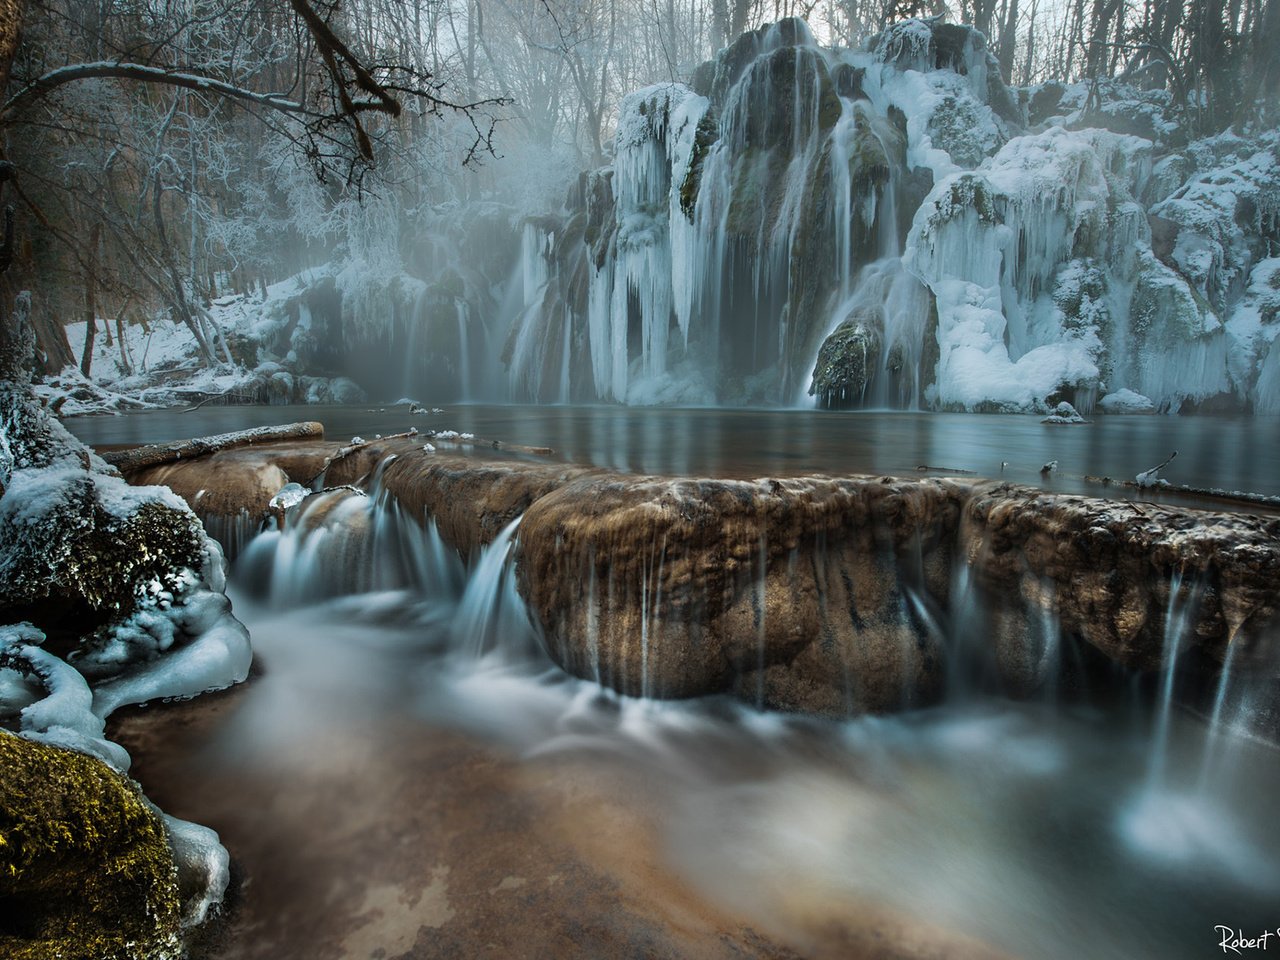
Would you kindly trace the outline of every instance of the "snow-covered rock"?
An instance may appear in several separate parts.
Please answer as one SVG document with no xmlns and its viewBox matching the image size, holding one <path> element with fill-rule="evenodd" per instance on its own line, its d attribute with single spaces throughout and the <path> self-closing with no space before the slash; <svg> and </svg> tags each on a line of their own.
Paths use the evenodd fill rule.
<svg viewBox="0 0 1280 960">
<path fill-rule="evenodd" d="M 1155 412 L 1155 405 L 1151 399 L 1128 388 L 1123 388 L 1105 396 L 1098 402 L 1098 406 L 1107 414 L 1138 414 Z"/>
<path fill-rule="evenodd" d="M 1060 401 L 1051 415 L 1042 419 L 1041 423 L 1055 425 L 1066 425 L 1083 424 L 1088 422 L 1068 401 Z"/>
</svg>

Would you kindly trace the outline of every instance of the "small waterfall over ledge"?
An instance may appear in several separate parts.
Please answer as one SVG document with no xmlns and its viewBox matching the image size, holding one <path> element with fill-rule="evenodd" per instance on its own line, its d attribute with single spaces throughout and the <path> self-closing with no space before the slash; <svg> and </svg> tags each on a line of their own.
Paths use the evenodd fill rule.
<svg viewBox="0 0 1280 960">
<path fill-rule="evenodd" d="M 887 872 L 913 902 L 930 904 L 946 924 L 1005 944 L 1015 917 L 1043 915 L 1055 897 L 1023 860 L 1058 834 L 1167 894 L 1168 870 L 1204 874 L 1252 918 L 1258 896 L 1269 900 L 1280 887 L 1269 852 L 1280 852 L 1252 814 L 1240 820 L 1231 812 L 1246 773 L 1237 758 L 1258 756 L 1259 747 L 1229 730 L 1252 712 L 1235 650 L 1209 686 L 1213 725 L 1206 729 L 1176 702 L 1196 701 L 1195 648 L 1189 631 L 1202 611 L 1206 581 L 1174 572 L 1165 586 L 1157 625 L 1170 652 L 1164 672 L 1141 674 L 1120 669 L 1065 628 L 1053 610 L 1065 601 L 1046 577 L 1032 594 L 1030 622 L 999 613 L 966 552 L 941 551 L 921 498 L 900 551 L 883 538 L 862 567 L 853 567 L 834 528 L 811 544 L 742 531 L 743 549 L 721 584 L 745 600 L 740 611 L 725 608 L 741 641 L 737 679 L 723 688 L 750 706 L 704 708 L 696 701 L 660 702 L 674 670 L 689 668 L 689 652 L 667 643 L 673 600 L 692 616 L 711 617 L 717 588 L 700 600 L 680 585 L 691 553 L 669 533 L 648 532 L 631 561 L 619 544 L 587 556 L 581 579 L 559 574 L 558 582 L 579 589 L 586 630 L 579 650 L 591 663 L 574 661 L 571 633 L 547 631 L 522 593 L 522 563 L 552 575 L 534 547 L 548 518 L 538 503 L 506 523 L 464 563 L 442 534 L 446 520 L 409 510 L 399 497 L 408 468 L 402 456 L 382 460 L 370 475 L 371 495 L 348 489 L 315 493 L 287 513 L 283 530 L 267 529 L 241 554 L 234 577 L 278 610 L 296 609 L 412 635 L 435 658 L 428 669 L 448 717 L 511 737 L 535 753 L 607 750 L 700 785 L 674 826 L 696 882 L 712 884 L 707 869 L 742 870 L 723 850 L 739 848 L 749 828 L 766 850 L 796 827 L 778 803 L 820 833 L 824 822 L 855 832 L 858 856 L 834 840 L 804 868 L 840 890 L 880 890 Z M 846 715 L 876 688 L 891 691 L 879 706 L 905 715 L 849 719 L 830 727 L 796 724 L 761 711 L 814 676 L 780 674 L 779 637 L 798 626 L 828 634 L 835 618 L 856 620 L 872 659 L 844 659 L 836 715 Z M 980 899 L 961 910 L 923 882 L 914 863 L 950 871 L 924 836 L 945 836 L 948 853 L 975 870 L 998 850 L 999 873 L 971 881 L 998 893 L 999 911 Z M 751 787 L 754 798 L 702 780 L 703 749 L 723 758 L 748 750 L 760 764 L 782 763 L 797 779 Z M 827 623 L 806 620 L 800 574 L 816 570 Z M 1005 807 L 1054 811 L 1026 837 L 1016 816 L 997 813 Z M 865 580 L 890 577 L 879 613 Z M 1013 623 L 1031 623 L 1018 650 L 1007 646 Z M 1118 946 L 1091 955 L 1124 957 L 1133 946 L 1113 930 Z M 719 511 L 729 506 L 705 486 L 699 496 Z M 1053 855 L 1060 868 L 1075 877 L 1074 859 Z M 551 660 L 572 665 L 577 681 L 552 668 Z M 717 854 L 709 837 L 738 838 Z M 769 862 L 788 864 L 792 856 L 779 846 Z M 566 553 L 572 557 L 576 533 L 564 529 Z M 823 756 L 821 774 L 799 760 Z M 702 801 L 716 805 L 716 817 L 699 814 Z M 840 813 L 817 800 L 838 795 Z M 877 872 L 866 873 L 867 851 L 873 851 Z M 860 818 L 871 818 L 875 829 L 854 829 Z M 897 793 L 909 787 L 909 816 Z M 581 489 L 565 498 L 582 505 Z"/>
<path fill-rule="evenodd" d="M 365 443 L 330 461 L 325 482 L 355 485 L 313 493 L 271 521 L 238 558 L 231 579 L 269 609 L 261 627 L 262 688 L 280 695 L 256 717 L 287 740 L 289 709 L 342 724 L 329 693 L 355 718 L 394 709 L 509 744 L 529 758 L 607 758 L 640 772 L 672 798 L 661 827 L 685 880 L 749 916 L 768 916 L 796 883 L 841 906 L 869 897 L 1022 956 L 1118 960 L 1158 949 L 1162 956 L 1195 958 L 1216 922 L 1253 925 L 1280 896 L 1280 844 L 1268 805 L 1280 778 L 1275 749 L 1249 737 L 1275 703 L 1275 628 L 1264 571 L 1276 546 L 1272 521 L 1062 496 L 1009 485 L 942 479 L 796 477 L 755 481 L 638 477 L 546 463 L 425 450 L 418 436 Z M 1074 938 L 1044 938 L 1066 914 L 1092 918 Z"/>
</svg>

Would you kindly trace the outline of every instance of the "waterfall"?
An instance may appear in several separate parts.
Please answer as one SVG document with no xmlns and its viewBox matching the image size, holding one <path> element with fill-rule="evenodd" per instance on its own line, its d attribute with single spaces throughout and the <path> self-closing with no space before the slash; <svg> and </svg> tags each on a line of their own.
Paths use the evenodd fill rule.
<svg viewBox="0 0 1280 960">
<path fill-rule="evenodd" d="M 1148 771 L 1148 789 L 1156 790 L 1162 788 L 1166 774 L 1170 722 L 1173 705 L 1178 659 L 1182 644 L 1182 640 L 1194 611 L 1198 589 L 1187 590 L 1188 596 L 1183 596 L 1183 572 L 1175 569 L 1170 580 L 1168 599 L 1163 627 L 1164 645 L 1158 704 Z"/>
<path fill-rule="evenodd" d="M 511 554 L 520 520 L 518 516 L 504 527 L 491 543 L 483 548 L 469 576 L 451 628 L 455 644 L 469 649 L 478 657 L 500 647 L 513 648 L 520 637 L 531 632 L 529 620 L 515 586 Z"/>
<path fill-rule="evenodd" d="M 455 302 L 459 351 L 458 361 L 460 396 L 460 401 L 465 402 L 472 398 L 472 392 L 470 372 L 471 364 L 471 356 L 468 335 L 468 308 L 465 300 L 456 297 Z"/>
</svg>

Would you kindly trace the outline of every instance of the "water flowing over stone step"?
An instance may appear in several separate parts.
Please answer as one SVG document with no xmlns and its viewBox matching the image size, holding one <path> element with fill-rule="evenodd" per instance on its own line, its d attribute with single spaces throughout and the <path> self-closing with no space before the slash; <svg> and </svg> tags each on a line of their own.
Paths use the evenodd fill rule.
<svg viewBox="0 0 1280 960">
<path fill-rule="evenodd" d="M 517 586 L 549 656 L 568 672 L 633 696 L 667 698 L 729 693 L 763 706 L 829 715 L 887 711 L 937 702 L 955 681 L 956 635 L 961 631 L 1002 692 L 1027 696 L 1054 680 L 1065 638 L 1083 641 L 1088 654 L 1136 671 L 1156 671 L 1167 662 L 1166 639 L 1172 609 L 1178 612 L 1183 663 L 1197 672 L 1212 711 L 1224 661 L 1261 690 L 1255 711 L 1267 725 L 1280 671 L 1280 519 L 1047 493 L 1012 484 L 963 478 L 795 477 L 749 481 L 635 476 L 529 458 L 504 457 L 498 450 L 404 437 L 364 443 L 330 459 L 322 483 L 365 487 L 374 496 L 344 537 L 373 537 L 377 526 L 367 515 L 392 503 L 401 516 L 472 564 L 499 536 L 515 537 L 510 556 Z M 265 471 L 298 455 L 284 443 L 245 451 Z M 186 465 L 196 477 L 206 463 L 205 490 L 219 489 L 216 456 Z M 346 551 L 333 574 L 364 583 L 368 576 Z"/>
</svg>

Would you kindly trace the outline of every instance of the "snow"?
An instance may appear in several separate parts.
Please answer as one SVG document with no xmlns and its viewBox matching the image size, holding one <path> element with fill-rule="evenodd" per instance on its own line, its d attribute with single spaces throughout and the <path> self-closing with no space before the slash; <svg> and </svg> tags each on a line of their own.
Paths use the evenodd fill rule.
<svg viewBox="0 0 1280 960">
<path fill-rule="evenodd" d="M 1056 425 L 1068 425 L 1088 423 L 1068 401 L 1060 401 L 1051 415 L 1042 419 L 1040 423 Z"/>
<path fill-rule="evenodd" d="M 70 366 L 36 386 L 36 394 L 63 416 L 108 413 L 185 404 L 211 396 L 225 395 L 243 402 L 282 398 L 309 403 L 363 403 L 365 393 L 349 379 L 305 376 L 295 353 L 274 360 L 265 346 L 287 325 L 289 302 L 294 301 L 300 317 L 293 338 L 300 343 L 310 335 L 310 315 L 305 304 L 295 302 L 300 294 L 335 270 L 308 270 L 267 287 L 266 296 L 227 295 L 214 300 L 207 309 L 213 323 L 229 337 L 243 337 L 254 344 L 260 360 L 251 367 L 229 364 L 218 349 L 219 362 L 209 367 L 199 356 L 197 346 L 188 328 L 160 311 L 143 322 L 126 322 L 121 332 L 113 318 L 99 318 L 89 379 Z M 84 321 L 64 325 L 69 344 L 76 355 L 81 353 L 87 327 Z M 361 295 L 373 296 L 352 280 Z M 365 323 L 365 313 L 356 316 Z"/>
<path fill-rule="evenodd" d="M 1123 388 L 1103 397 L 1098 403 L 1099 407 L 1107 414 L 1116 414 L 1153 413 L 1156 406 L 1151 399 L 1127 388 Z"/>
<path fill-rule="evenodd" d="M 1143 393 L 1162 408 L 1177 409 L 1186 399 L 1199 400 L 1229 391 L 1228 339 L 1216 315 L 1202 308 L 1183 278 L 1152 255 L 1145 211 L 1136 200 L 1152 171 L 1150 142 L 1101 130 L 1070 131 L 1057 126 L 1042 133 L 1015 138 L 975 171 L 955 173 L 937 183 L 915 215 L 904 258 L 907 268 L 931 289 L 937 302 L 940 357 L 931 400 L 947 409 L 1043 409 L 1045 398 L 1064 386 L 1092 389 L 1099 383 Z"/>
<path fill-rule="evenodd" d="M 1248 156 L 1196 174 L 1189 182 L 1152 208 L 1152 214 L 1180 226 L 1172 258 L 1178 269 L 1216 310 L 1224 309 L 1233 290 L 1240 289 L 1252 261 L 1251 238 L 1261 232 L 1264 223 L 1273 223 L 1280 212 L 1280 162 L 1273 142 Z"/>
</svg>

